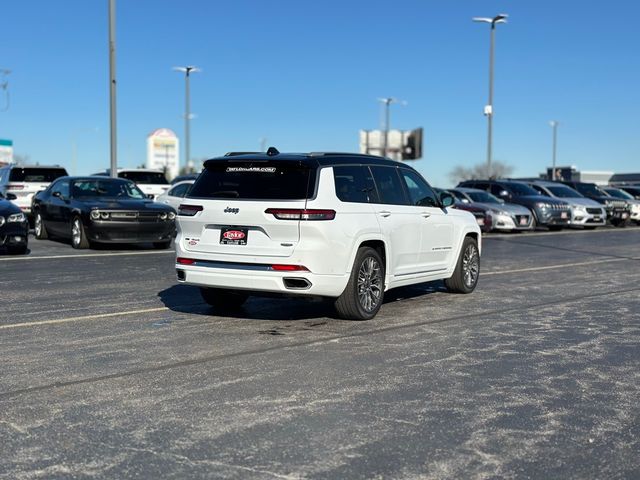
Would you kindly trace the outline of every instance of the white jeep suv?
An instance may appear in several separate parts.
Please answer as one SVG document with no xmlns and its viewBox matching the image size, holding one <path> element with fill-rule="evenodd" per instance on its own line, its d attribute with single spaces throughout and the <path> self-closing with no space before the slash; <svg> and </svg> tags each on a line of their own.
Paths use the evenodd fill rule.
<svg viewBox="0 0 640 480">
<path fill-rule="evenodd" d="M 469 293 L 475 289 L 479 277 L 481 238 L 480 230 L 472 213 L 452 208 L 453 198 L 448 192 L 439 197 L 419 174 L 409 166 L 380 157 L 345 153 L 281 154 L 273 147 L 265 154 L 231 154 L 206 161 L 204 169 L 179 208 L 176 268 L 179 282 L 199 286 L 205 302 L 221 309 L 238 308 L 251 294 L 274 293 L 332 297 L 340 318 L 369 319 L 375 316 L 382 304 L 384 292 L 395 287 L 442 279 L 450 291 Z"/>
</svg>

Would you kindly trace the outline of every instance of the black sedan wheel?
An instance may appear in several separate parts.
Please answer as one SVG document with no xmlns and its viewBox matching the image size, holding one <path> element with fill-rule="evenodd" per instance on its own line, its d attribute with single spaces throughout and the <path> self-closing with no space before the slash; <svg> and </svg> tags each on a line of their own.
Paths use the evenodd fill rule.
<svg viewBox="0 0 640 480">
<path fill-rule="evenodd" d="M 48 238 L 48 233 L 45 226 L 40 212 L 38 210 L 35 214 L 34 224 L 34 228 L 35 234 L 36 239 L 40 239 L 43 240 Z"/>
<path fill-rule="evenodd" d="M 86 236 L 85 230 L 80 217 L 74 217 L 71 228 L 71 239 L 72 247 L 76 249 L 87 249 L 90 245 L 88 240 Z"/>
</svg>

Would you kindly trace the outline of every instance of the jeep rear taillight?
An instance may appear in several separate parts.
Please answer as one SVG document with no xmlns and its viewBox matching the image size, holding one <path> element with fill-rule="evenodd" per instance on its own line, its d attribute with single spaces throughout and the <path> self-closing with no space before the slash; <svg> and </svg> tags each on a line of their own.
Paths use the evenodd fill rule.
<svg viewBox="0 0 640 480">
<path fill-rule="evenodd" d="M 280 220 L 303 220 L 308 221 L 331 220 L 335 218 L 336 213 L 334 210 L 314 209 L 284 209 L 270 208 L 264 211 L 265 213 L 274 215 L 274 217 Z"/>
<path fill-rule="evenodd" d="M 203 207 L 198 205 L 191 205 L 181 204 L 178 208 L 178 215 L 181 216 L 193 216 L 197 214 L 199 212 L 203 210 Z"/>
</svg>

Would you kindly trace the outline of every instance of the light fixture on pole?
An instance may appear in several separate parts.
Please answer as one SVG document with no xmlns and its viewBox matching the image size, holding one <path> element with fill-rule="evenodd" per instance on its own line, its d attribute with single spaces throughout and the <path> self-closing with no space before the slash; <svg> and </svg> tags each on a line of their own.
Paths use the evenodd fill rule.
<svg viewBox="0 0 640 480">
<path fill-rule="evenodd" d="M 408 102 L 399 100 L 390 96 L 385 98 L 378 98 L 377 100 L 383 105 L 384 109 L 384 124 L 380 127 L 383 132 L 383 145 L 381 149 L 383 158 L 387 156 L 388 144 L 388 136 L 390 128 L 390 104 L 399 104 L 403 106 L 407 106 Z"/>
<path fill-rule="evenodd" d="M 551 180 L 554 181 L 556 180 L 556 165 L 557 143 L 557 128 L 560 122 L 553 120 L 555 121 L 550 121 L 550 125 L 553 131 L 552 154 L 552 171 Z"/>
<path fill-rule="evenodd" d="M 486 17 L 473 17 L 474 22 L 488 23 L 491 25 L 490 32 L 490 47 L 489 82 L 489 95 L 488 104 L 485 106 L 484 113 L 487 117 L 488 121 L 488 134 L 487 157 L 487 175 L 491 177 L 492 148 L 492 130 L 493 108 L 493 93 L 494 71 L 494 59 L 495 33 L 496 25 L 500 23 L 507 23 L 508 14 L 500 14 L 492 18 Z"/>
<path fill-rule="evenodd" d="M 190 121 L 192 117 L 190 110 L 190 74 L 202 71 L 198 67 L 192 66 L 185 66 L 183 67 L 174 67 L 173 70 L 185 73 L 185 112 L 184 116 L 185 120 L 185 166 L 190 166 Z"/>
</svg>

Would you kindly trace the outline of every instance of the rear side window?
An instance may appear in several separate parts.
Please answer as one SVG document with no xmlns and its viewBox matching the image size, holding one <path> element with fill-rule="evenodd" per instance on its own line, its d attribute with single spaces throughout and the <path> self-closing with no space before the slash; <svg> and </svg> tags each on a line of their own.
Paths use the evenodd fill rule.
<svg viewBox="0 0 640 480">
<path fill-rule="evenodd" d="M 385 204 L 408 205 L 409 203 L 404 193 L 404 189 L 396 168 L 392 167 L 372 166 L 371 169 L 377 187 L 379 198 L 379 203 Z"/>
<path fill-rule="evenodd" d="M 66 170 L 62 168 L 21 168 L 13 168 L 9 176 L 9 181 L 22 182 L 40 182 L 49 183 L 60 177 L 67 176 Z"/>
<path fill-rule="evenodd" d="M 337 166 L 333 167 L 335 188 L 338 199 L 343 202 L 366 203 L 378 203 L 377 194 L 374 181 L 368 166 Z"/>
<path fill-rule="evenodd" d="M 178 197 L 184 197 L 191 186 L 191 184 L 181 184 L 171 189 L 168 193 L 168 195 Z"/>
<path fill-rule="evenodd" d="M 200 175 L 188 193 L 188 197 L 192 198 L 274 200 L 304 200 L 312 197 L 314 192 L 316 169 L 292 162 L 230 162 L 222 161 L 218 163 L 209 164 Z"/>
</svg>

